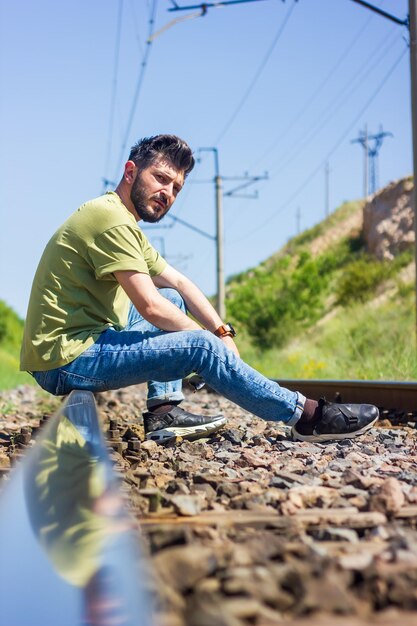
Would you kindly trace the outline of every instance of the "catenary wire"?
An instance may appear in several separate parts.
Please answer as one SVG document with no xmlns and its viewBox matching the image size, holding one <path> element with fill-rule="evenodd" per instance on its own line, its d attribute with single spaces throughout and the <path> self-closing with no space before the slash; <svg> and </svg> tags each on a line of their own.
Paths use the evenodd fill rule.
<svg viewBox="0 0 417 626">
<path fill-rule="evenodd" d="M 284 168 L 288 161 L 292 160 L 294 155 L 299 154 L 303 147 L 310 142 L 311 136 L 315 136 L 319 130 L 331 120 L 331 114 L 333 110 L 333 115 L 339 111 L 341 106 L 343 106 L 386 55 L 397 41 L 396 34 L 397 30 L 394 26 L 389 37 L 384 39 L 387 46 L 383 47 L 383 42 L 379 42 L 360 69 L 354 73 L 353 77 L 348 79 L 336 96 L 332 96 L 332 99 L 318 115 L 316 120 L 311 124 L 309 129 L 292 142 L 291 149 L 282 156 L 277 168 Z M 376 61 L 370 66 L 376 54 L 380 53 Z"/>
<path fill-rule="evenodd" d="M 304 104 L 288 124 L 286 124 L 284 129 L 273 142 L 251 166 L 250 169 L 256 168 L 271 152 L 276 146 L 289 132 L 311 106 L 311 105 L 321 93 L 323 89 L 336 72 L 352 50 L 354 46 L 368 27 L 369 22 L 373 20 L 375 16 L 371 15 L 367 19 L 356 34 L 354 36 L 325 77 L 310 96 L 306 100 Z"/>
<path fill-rule="evenodd" d="M 356 116 L 345 130 L 331 149 L 316 167 L 290 197 L 283 203 L 263 222 L 255 228 L 251 228 L 251 231 L 245 235 L 230 242 L 231 243 L 237 243 L 249 237 L 258 232 L 270 224 L 271 220 L 275 218 L 287 208 L 289 204 L 295 200 L 298 196 L 322 169 L 324 165 L 328 160 L 336 151 L 360 119 L 363 114 L 374 100 L 395 70 L 403 58 L 407 51 L 408 47 L 405 47 L 387 72 L 382 80 Z"/>
<path fill-rule="evenodd" d="M 362 84 L 374 70 L 385 58 L 392 48 L 399 41 L 397 37 L 388 41 L 387 45 L 382 49 L 381 53 L 375 62 L 368 68 L 366 63 L 362 69 L 363 71 L 358 73 L 353 80 L 348 82 L 346 85 L 319 116 L 315 123 L 306 134 L 293 144 L 290 153 L 287 152 L 279 164 L 273 175 L 274 176 L 283 171 L 311 142 L 317 135 L 333 118 L 355 93 Z M 395 26 L 393 30 L 397 30 Z"/>
<path fill-rule="evenodd" d="M 145 53 L 141 65 L 134 95 L 126 129 L 122 144 L 118 165 L 115 174 L 114 179 L 116 179 L 123 162 L 127 143 L 131 130 L 137 105 L 147 66 L 152 43 L 151 39 L 153 32 L 157 4 L 157 0 L 153 0 L 150 11 L 148 39 L 146 43 Z"/>
<path fill-rule="evenodd" d="M 116 35 L 114 59 L 114 65 L 111 96 L 110 113 L 108 132 L 108 136 L 104 169 L 105 175 L 103 193 L 107 185 L 106 180 L 110 165 L 110 157 L 113 140 L 114 124 L 116 104 L 116 99 L 118 80 L 119 60 L 122 24 L 123 6 L 123 0 L 119 0 L 116 31 Z"/>
<path fill-rule="evenodd" d="M 349 51 L 360 37 L 373 17 L 374 16 L 370 16 L 349 44 L 349 45 L 339 58 L 335 65 L 310 98 L 308 102 L 311 106 L 311 101 L 319 94 L 325 85 L 335 73 Z M 264 67 L 278 40 L 282 33 L 285 26 L 294 7 L 293 5 L 287 15 L 277 34 L 276 34 L 272 44 L 269 49 L 268 52 L 261 65 L 261 71 Z M 237 115 L 238 111 L 248 96 L 257 81 L 252 81 L 250 88 L 246 92 L 244 97 L 235 114 Z M 182 200 L 183 200 L 180 210 L 184 207 L 186 199 L 190 191 L 190 183 L 197 183 L 200 181 L 191 181 L 188 182 L 186 197 L 183 196 Z M 303 109 L 297 116 L 295 120 L 293 120 L 292 125 L 297 121 L 304 111 Z"/>
<path fill-rule="evenodd" d="M 200 8 L 206 11 L 210 8 L 223 8 L 226 6 L 235 5 L 253 2 L 259 2 L 264 0 L 220 0 L 216 2 L 204 2 L 197 5 L 179 6 L 175 3 L 174 7 L 168 9 L 168 11 L 178 11 L 194 9 Z"/>
<path fill-rule="evenodd" d="M 234 122 L 244 105 L 260 77 L 268 62 L 270 57 L 282 35 L 289 20 L 296 5 L 296 2 L 294 1 L 279 27 L 279 28 L 267 52 L 256 71 L 249 85 L 239 103 L 229 119 L 226 123 L 213 145 L 218 145 L 230 128 Z"/>
<path fill-rule="evenodd" d="M 138 20 L 136 10 L 136 5 L 134 1 L 135 0 L 130 0 L 131 9 L 133 26 L 134 26 L 136 40 L 141 54 L 144 55 L 144 51 L 141 39 L 140 32 L 138 24 Z"/>
<path fill-rule="evenodd" d="M 178 207 L 177 216 L 181 212 L 185 205 L 189 194 L 191 189 L 190 188 L 192 184 L 196 184 L 203 181 L 193 180 L 189 180 L 187 185 L 187 189 L 184 195 L 180 196 L 182 201 L 180 207 Z M 324 115 L 321 114 L 319 120 L 319 127 L 315 133 L 308 139 L 307 143 L 309 143 L 319 131 L 331 118 L 325 118 L 324 123 L 323 120 Z M 351 95 L 355 92 L 351 85 L 356 81 L 350 80 L 348 84 L 344 87 L 338 97 L 343 96 L 347 88 L 349 91 L 349 95 Z M 366 64 L 361 68 L 366 70 L 367 66 L 372 59 L 375 55 L 381 48 L 381 44 L 379 42 L 378 45 L 372 53 L 368 59 Z M 382 59 L 391 48 L 393 43 L 398 42 L 395 38 L 386 49 L 387 50 L 383 49 Z M 181 223 L 181 220 L 177 219 L 171 226 L 171 231 L 178 224 L 176 223 Z M 360 80 L 361 76 L 360 71 L 355 74 L 355 78 L 359 77 Z M 371 16 L 364 25 L 367 26 L 368 22 L 373 17 Z M 355 88 L 360 85 L 364 80 L 361 79 L 358 84 Z M 370 71 L 374 70 L 376 63 L 370 69 Z M 195 177 L 196 168 L 194 168 L 193 174 Z M 301 151 L 297 150 L 295 156 Z M 299 143 L 299 142 L 295 144 L 296 149 Z M 193 227 L 188 222 L 187 226 Z M 365 79 L 369 73 L 369 70 L 365 76 Z M 397 32 L 396 26 L 393 31 Z M 305 137 L 301 138 L 304 142 Z M 290 157 L 290 160 L 293 160 L 293 157 Z M 359 37 L 356 35 L 355 40 Z M 333 113 L 337 113 L 337 109 Z M 304 144 L 301 147 L 303 150 Z M 381 58 L 377 60 L 380 62 Z M 362 27 L 361 30 L 362 31 L 364 27 Z M 327 111 L 329 107 L 325 110 Z M 313 127 L 314 132 L 315 127 Z M 330 75 L 327 76 L 330 78 Z"/>
</svg>

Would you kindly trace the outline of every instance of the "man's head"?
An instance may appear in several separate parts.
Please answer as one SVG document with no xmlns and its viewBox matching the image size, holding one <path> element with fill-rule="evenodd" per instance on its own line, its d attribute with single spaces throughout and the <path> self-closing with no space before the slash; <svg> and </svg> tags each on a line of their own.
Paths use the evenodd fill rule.
<svg viewBox="0 0 417 626">
<path fill-rule="evenodd" d="M 184 141 L 174 135 L 159 135 L 157 136 L 143 139 L 132 147 L 125 169 L 124 177 L 117 191 L 130 210 L 134 209 L 137 219 L 142 219 L 147 222 L 157 222 L 165 215 L 172 205 L 183 185 L 185 178 L 194 166 L 195 162 L 190 148 Z"/>
<path fill-rule="evenodd" d="M 175 169 L 182 172 L 185 179 L 189 172 L 193 169 L 195 162 L 191 149 L 185 141 L 174 135 L 159 135 L 142 139 L 132 147 L 129 156 L 129 160 L 133 161 L 140 171 L 148 167 L 157 160 L 164 160 L 170 162 Z"/>
</svg>

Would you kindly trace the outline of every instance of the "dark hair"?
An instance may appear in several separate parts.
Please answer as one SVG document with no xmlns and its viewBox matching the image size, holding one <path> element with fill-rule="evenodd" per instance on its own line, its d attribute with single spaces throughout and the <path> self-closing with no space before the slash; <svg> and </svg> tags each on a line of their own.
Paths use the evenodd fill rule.
<svg viewBox="0 0 417 626">
<path fill-rule="evenodd" d="M 143 138 L 132 147 L 129 156 L 129 160 L 133 161 L 140 170 L 148 167 L 161 157 L 170 161 L 175 168 L 184 172 L 184 178 L 193 169 L 195 162 L 191 149 L 185 141 L 174 135 L 158 135 L 147 138 Z"/>
</svg>

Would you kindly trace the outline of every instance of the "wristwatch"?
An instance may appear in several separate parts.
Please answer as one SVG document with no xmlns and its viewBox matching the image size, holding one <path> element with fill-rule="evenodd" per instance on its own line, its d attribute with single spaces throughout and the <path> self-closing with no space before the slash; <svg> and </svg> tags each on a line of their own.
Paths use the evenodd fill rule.
<svg viewBox="0 0 417 626">
<path fill-rule="evenodd" d="M 237 336 L 236 335 L 236 331 L 230 323 L 226 323 L 226 324 L 219 326 L 214 332 L 214 333 L 217 337 L 222 338 L 226 336 L 233 337 Z"/>
</svg>

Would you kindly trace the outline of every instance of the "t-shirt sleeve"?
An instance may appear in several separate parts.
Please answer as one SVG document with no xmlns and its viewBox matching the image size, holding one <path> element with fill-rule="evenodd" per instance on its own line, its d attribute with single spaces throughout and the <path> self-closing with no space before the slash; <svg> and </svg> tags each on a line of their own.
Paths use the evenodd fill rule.
<svg viewBox="0 0 417 626">
<path fill-rule="evenodd" d="M 94 268 L 95 274 L 98 279 L 103 278 L 117 271 L 135 271 L 148 274 L 152 276 L 160 274 L 167 267 L 167 262 L 151 245 L 143 233 L 138 229 L 133 228 L 128 225 L 121 225 L 109 229 L 99 235 L 89 247 L 88 252 L 89 258 Z"/>
</svg>

